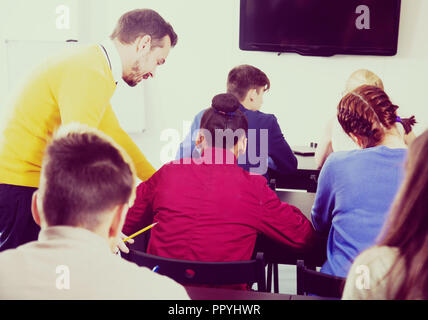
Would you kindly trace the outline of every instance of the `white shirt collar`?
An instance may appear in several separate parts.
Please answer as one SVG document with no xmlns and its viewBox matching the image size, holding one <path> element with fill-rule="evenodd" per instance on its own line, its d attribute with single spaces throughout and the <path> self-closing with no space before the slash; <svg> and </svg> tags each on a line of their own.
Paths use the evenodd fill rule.
<svg viewBox="0 0 428 320">
<path fill-rule="evenodd" d="M 38 238 L 39 243 L 44 243 L 47 241 L 65 241 L 70 244 L 83 244 L 88 247 L 93 249 L 96 248 L 105 252 L 111 253 L 111 251 L 108 244 L 108 240 L 89 230 L 83 228 L 68 226 L 53 226 L 42 229 L 40 232 Z"/>
<path fill-rule="evenodd" d="M 108 63 L 110 59 L 113 77 L 116 82 L 119 82 L 122 78 L 122 71 L 123 73 L 121 59 L 116 47 L 111 39 L 107 39 L 103 41 L 102 41 L 100 45 L 101 49 L 104 54 L 107 52 L 106 58 Z M 101 45 L 105 48 L 106 52 L 102 49 Z"/>
</svg>

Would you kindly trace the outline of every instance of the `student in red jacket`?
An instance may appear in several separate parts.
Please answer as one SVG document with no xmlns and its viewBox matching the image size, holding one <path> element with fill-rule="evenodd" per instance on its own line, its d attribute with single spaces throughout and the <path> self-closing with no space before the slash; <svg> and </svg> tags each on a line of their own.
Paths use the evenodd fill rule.
<svg viewBox="0 0 428 320">
<path fill-rule="evenodd" d="M 151 231 L 148 253 L 159 256 L 171 258 L 198 261 L 239 261 L 251 259 L 258 233 L 263 234 L 285 245 L 295 248 L 302 248 L 308 245 L 314 233 L 311 223 L 297 208 L 280 201 L 274 192 L 268 186 L 263 176 L 253 175 L 239 167 L 236 160 L 239 155 L 245 153 L 248 125 L 246 117 L 239 109 L 240 102 L 231 94 L 219 94 L 213 98 L 211 107 L 203 115 L 197 144 L 202 150 L 201 158 L 193 159 L 182 159 L 166 164 L 149 179 L 138 186 L 135 204 L 128 213 L 123 230 L 124 234 L 131 234 L 154 222 L 159 222 Z"/>
</svg>

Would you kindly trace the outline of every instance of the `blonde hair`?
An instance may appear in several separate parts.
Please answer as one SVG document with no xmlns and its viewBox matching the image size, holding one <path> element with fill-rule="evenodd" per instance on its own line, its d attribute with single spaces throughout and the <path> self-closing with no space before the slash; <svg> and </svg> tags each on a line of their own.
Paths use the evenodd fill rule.
<svg viewBox="0 0 428 320">
<path fill-rule="evenodd" d="M 359 69 L 351 74 L 351 75 L 348 79 L 346 85 L 346 93 L 348 93 L 363 85 L 368 85 L 377 87 L 383 90 L 384 90 L 383 82 L 382 81 L 376 74 L 369 70 L 365 69 Z"/>
</svg>

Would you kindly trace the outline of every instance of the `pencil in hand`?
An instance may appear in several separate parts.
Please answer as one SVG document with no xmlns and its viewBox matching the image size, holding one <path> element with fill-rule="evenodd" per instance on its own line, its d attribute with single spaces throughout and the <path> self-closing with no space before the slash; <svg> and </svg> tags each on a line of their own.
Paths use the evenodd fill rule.
<svg viewBox="0 0 428 320">
<path fill-rule="evenodd" d="M 158 222 L 154 223 L 140 230 L 128 237 L 122 240 L 124 241 L 125 242 L 126 242 L 131 239 L 144 232 L 150 229 L 155 226 L 155 225 L 159 223 Z"/>
</svg>

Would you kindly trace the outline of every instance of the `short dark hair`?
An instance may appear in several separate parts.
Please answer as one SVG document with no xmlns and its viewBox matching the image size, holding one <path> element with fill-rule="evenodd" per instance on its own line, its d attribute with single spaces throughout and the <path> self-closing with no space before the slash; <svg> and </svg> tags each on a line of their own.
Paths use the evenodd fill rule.
<svg viewBox="0 0 428 320">
<path fill-rule="evenodd" d="M 70 226 L 80 226 L 92 230 L 98 226 L 103 217 L 103 213 L 119 205 L 129 204 L 135 192 L 135 177 L 133 165 L 127 160 L 127 155 L 116 146 L 113 141 L 97 130 L 78 124 L 73 124 L 61 128 L 51 143 L 47 147 L 44 157 L 40 189 L 44 217 L 49 226 L 65 225 Z"/>
<path fill-rule="evenodd" d="M 230 71 L 228 75 L 227 86 L 227 92 L 232 94 L 236 97 L 241 101 L 244 100 L 249 90 L 264 87 L 265 91 L 270 89 L 270 81 L 266 74 L 262 71 L 254 66 L 248 65 L 241 65 L 234 68 Z"/>
<path fill-rule="evenodd" d="M 228 93 L 216 95 L 212 100 L 212 104 L 211 108 L 207 109 L 202 116 L 200 128 L 210 132 L 212 140 L 207 142 L 209 146 L 212 146 L 217 133 L 227 134 L 232 132 L 233 136 L 233 140 L 229 139 L 222 135 L 222 145 L 216 145 L 216 147 L 229 149 L 237 143 L 238 139 L 242 137 L 242 135 L 247 135 L 248 127 L 248 121 L 244 113 L 239 109 L 240 103 L 234 95 Z M 228 133 L 227 130 L 231 130 Z M 234 135 L 238 133 L 238 136 Z"/>
<path fill-rule="evenodd" d="M 133 43 L 139 36 L 150 35 L 153 42 L 152 46 L 155 47 L 160 46 L 160 42 L 165 36 L 169 36 L 171 43 L 171 47 L 174 47 L 177 43 L 178 37 L 172 26 L 163 19 L 156 11 L 149 9 L 135 9 L 122 15 L 110 37 L 112 39 L 118 38 L 121 43 L 128 44 Z"/>
</svg>

